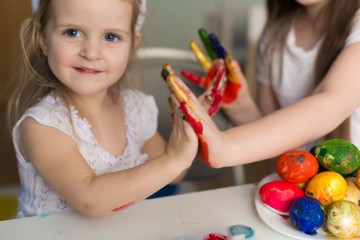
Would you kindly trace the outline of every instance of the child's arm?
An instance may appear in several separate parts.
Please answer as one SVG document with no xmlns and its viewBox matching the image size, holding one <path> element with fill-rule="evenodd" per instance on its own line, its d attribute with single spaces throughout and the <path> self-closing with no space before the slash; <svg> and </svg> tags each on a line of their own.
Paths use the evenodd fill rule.
<svg viewBox="0 0 360 240">
<path fill-rule="evenodd" d="M 127 170 L 105 174 L 97 176 L 95 174 L 83 158 L 78 149 L 75 142 L 68 136 L 57 129 L 41 125 L 30 118 L 25 119 L 21 128 L 21 142 L 20 149 L 25 158 L 31 161 L 46 181 L 57 193 L 65 198 L 70 204 L 73 207 L 87 216 L 96 217 L 107 215 L 123 206 L 137 202 L 144 199 L 173 180 L 186 169 L 190 166 L 196 154 L 198 145 L 198 140 L 190 125 L 182 120 L 182 115 L 175 113 L 173 129 L 169 143 L 166 148 L 164 153 L 141 165 Z"/>
<path fill-rule="evenodd" d="M 158 133 L 156 133 L 152 138 L 146 141 L 142 149 L 143 154 L 144 153 L 147 153 L 148 155 L 149 160 L 153 159 L 158 156 L 164 153 L 166 148 L 166 143 L 163 137 Z M 183 179 L 186 174 L 188 170 L 189 169 L 186 169 L 176 178 L 170 183 L 177 183 Z"/>
<path fill-rule="evenodd" d="M 360 43 L 354 43 L 344 49 L 332 66 L 325 78 L 312 95 L 284 108 L 251 123 L 235 127 L 224 132 L 219 131 L 211 119 L 207 116 L 206 112 L 199 108 L 200 105 L 192 95 L 192 99 L 198 110 L 197 113 L 202 120 L 203 129 L 203 138 L 208 142 L 209 156 L 209 163 L 214 167 L 222 167 L 248 163 L 274 157 L 284 152 L 298 147 L 302 145 L 325 135 L 330 132 L 338 126 L 360 106 L 360 93 L 359 95 L 360 83 L 359 79 L 360 73 L 360 69 L 358 65 L 360 53 Z"/>
</svg>

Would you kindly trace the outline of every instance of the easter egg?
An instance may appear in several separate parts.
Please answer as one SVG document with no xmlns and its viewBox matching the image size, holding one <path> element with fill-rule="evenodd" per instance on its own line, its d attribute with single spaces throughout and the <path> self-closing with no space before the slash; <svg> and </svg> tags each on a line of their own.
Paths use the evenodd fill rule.
<svg viewBox="0 0 360 240">
<path fill-rule="evenodd" d="M 333 202 L 343 199 L 346 193 L 347 189 L 347 184 L 344 178 L 339 173 L 331 171 L 327 171 L 316 174 L 309 182 L 306 187 L 305 191 L 305 195 L 313 197 L 317 199 L 325 206 Z"/>
<path fill-rule="evenodd" d="M 345 200 L 341 200 L 333 203 L 328 207 L 327 212 L 327 217 L 326 226 L 329 232 L 335 236 L 339 238 L 349 238 L 357 236 L 360 232 L 360 208 L 354 203 L 350 201 Z"/>
<path fill-rule="evenodd" d="M 305 196 L 295 200 L 291 205 L 289 212 L 289 217 L 290 221 L 295 228 L 307 234 L 311 235 L 315 235 L 317 234 L 316 230 L 321 227 L 324 222 L 325 218 L 325 211 L 320 201 L 312 197 Z"/>
<path fill-rule="evenodd" d="M 344 175 L 352 173 L 359 169 L 360 165 L 360 154 L 359 150 L 355 145 L 350 142 L 340 139 L 332 139 L 325 141 L 315 147 L 313 151 L 315 156 L 319 162 L 319 164 L 327 170 L 334 171 Z"/>
<path fill-rule="evenodd" d="M 277 181 L 272 181 L 264 184 L 259 190 L 259 196 L 262 202 L 270 209 L 280 214 L 287 215 L 291 204 L 294 200 L 305 195 L 302 189 L 301 189 L 293 183 L 288 182 L 279 180 L 275 180 Z"/>
<path fill-rule="evenodd" d="M 286 152 L 279 157 L 276 162 L 276 171 L 279 176 L 286 181 L 296 183 L 304 183 L 317 174 L 319 166 L 317 159 L 310 153 L 306 151 L 300 150 L 292 150 L 287 152 Z"/>
<path fill-rule="evenodd" d="M 356 182 L 356 178 L 354 177 L 347 177 L 345 179 L 347 183 L 347 191 L 345 197 L 344 196 L 343 200 L 348 200 L 353 202 L 359 206 L 360 208 L 360 189 L 357 185 Z"/>
<path fill-rule="evenodd" d="M 202 239 L 205 240 L 227 240 L 227 237 L 224 235 L 215 233 L 211 233 L 207 235 Z"/>
</svg>

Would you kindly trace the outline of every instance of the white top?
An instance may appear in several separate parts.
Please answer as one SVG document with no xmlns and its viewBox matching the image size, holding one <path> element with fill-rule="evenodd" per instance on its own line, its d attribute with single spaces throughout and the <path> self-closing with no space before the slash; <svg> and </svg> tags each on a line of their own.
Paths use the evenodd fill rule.
<svg viewBox="0 0 360 240">
<path fill-rule="evenodd" d="M 283 50 L 282 61 L 278 53 L 273 54 L 270 60 L 271 64 L 268 63 L 266 59 L 260 59 L 257 63 L 257 68 L 256 77 L 259 82 L 266 85 L 271 85 L 277 97 L 280 107 L 283 108 L 300 100 L 312 94 L 313 90 L 315 89 L 314 68 L 316 58 L 322 42 L 320 39 L 310 50 L 306 51 L 296 45 L 295 31 L 292 27 L 288 34 L 285 46 Z M 360 108 L 357 108 L 351 116 L 350 121 L 350 126 L 351 140 L 356 146 L 360 148 Z M 358 11 L 351 32 L 346 41 L 345 47 L 353 43 L 360 41 L 360 15 Z M 305 150 L 310 150 L 311 147 L 323 141 L 323 138 L 300 147 Z M 268 79 L 270 75 L 272 79 Z M 271 76 L 269 73 L 271 70 Z"/>
<path fill-rule="evenodd" d="M 155 134 L 157 129 L 157 118 L 158 110 L 153 97 L 134 90 L 124 90 L 121 95 L 125 117 L 127 144 L 121 156 L 113 156 L 99 145 L 92 132 L 90 123 L 84 118 L 80 118 L 76 109 L 72 105 L 70 108 L 65 105 L 62 99 L 55 98 L 51 93 L 39 101 L 35 106 L 28 109 L 14 127 L 13 132 L 13 138 L 18 164 L 20 179 L 22 188 L 19 199 L 18 217 L 24 217 L 68 210 L 72 207 L 60 196 L 49 187 L 46 182 L 31 163 L 25 161 L 19 150 L 20 131 L 19 130 L 20 125 L 26 117 L 30 117 L 34 119 L 39 123 L 43 125 L 53 127 L 63 132 L 72 138 L 76 143 L 80 152 L 93 171 L 98 175 L 110 172 L 118 171 L 134 167 L 143 163 L 147 160 L 147 155 L 140 152 L 144 142 Z"/>
</svg>

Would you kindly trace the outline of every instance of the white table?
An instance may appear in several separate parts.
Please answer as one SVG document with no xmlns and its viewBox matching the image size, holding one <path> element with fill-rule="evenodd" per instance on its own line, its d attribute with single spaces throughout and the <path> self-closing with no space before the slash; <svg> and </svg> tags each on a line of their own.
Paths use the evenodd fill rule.
<svg viewBox="0 0 360 240">
<path fill-rule="evenodd" d="M 281 240 L 290 238 L 273 230 L 262 222 L 255 209 L 254 198 L 256 188 L 255 184 L 236 186 L 154 199 L 143 201 L 110 216 L 98 219 L 87 218 L 76 212 L 69 212 L 53 214 L 46 216 L 12 220 L 0 222 L 0 240 L 34 239 L 38 240 L 45 239 L 62 239 L 66 240 L 75 239 L 79 240 L 98 239 L 137 240 L 174 240 L 178 237 L 187 236 L 201 240 L 209 233 L 217 233 L 226 234 L 226 227 L 237 224 L 247 225 L 253 228 L 255 232 L 254 240 Z"/>
</svg>

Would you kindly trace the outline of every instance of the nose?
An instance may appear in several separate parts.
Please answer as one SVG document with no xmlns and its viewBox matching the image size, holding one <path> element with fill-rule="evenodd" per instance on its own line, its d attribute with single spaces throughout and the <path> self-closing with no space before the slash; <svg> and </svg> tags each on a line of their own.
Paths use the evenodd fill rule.
<svg viewBox="0 0 360 240">
<path fill-rule="evenodd" d="M 89 60 L 96 60 L 100 58 L 101 58 L 101 48 L 100 43 L 95 40 L 91 39 L 87 39 L 82 42 L 82 44 L 80 54 L 80 56 Z"/>
</svg>

